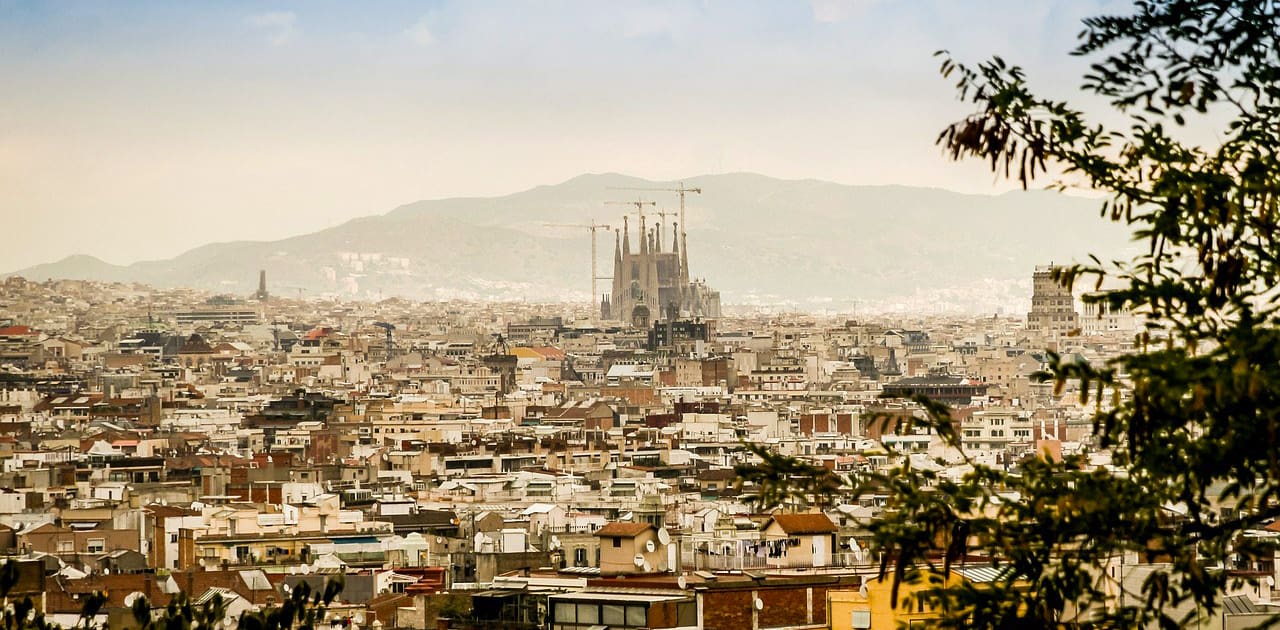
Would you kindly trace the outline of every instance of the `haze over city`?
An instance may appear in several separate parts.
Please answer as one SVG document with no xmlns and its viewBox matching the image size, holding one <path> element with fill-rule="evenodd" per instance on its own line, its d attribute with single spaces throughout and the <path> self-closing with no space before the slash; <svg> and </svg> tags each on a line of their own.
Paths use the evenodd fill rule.
<svg viewBox="0 0 1280 630">
<path fill-rule="evenodd" d="M 1280 0 L 724 0 L 331 2 L 0 2 L 0 623 L 5 629 L 542 630 L 1241 629 L 1280 622 L 1280 49 Z"/>
<path fill-rule="evenodd" d="M 1119 3 L 819 0 L 769 3 L 700 2 L 384 3 L 375 7 L 340 3 L 0 3 L 0 79 L 6 86 L 0 118 L 0 210 L 28 218 L 6 229 L 16 239 L 0 253 L 0 270 L 9 271 L 85 253 L 118 265 L 168 257 L 209 242 L 284 239 L 423 199 L 507 194 L 589 173 L 615 172 L 659 181 L 743 170 L 786 179 L 818 179 L 847 184 L 899 184 L 984 193 L 1006 190 L 979 164 L 948 164 L 933 143 L 941 127 L 967 112 L 938 74 L 934 50 L 948 48 L 964 59 L 1015 53 L 1039 87 L 1061 94 L 1075 87 L 1084 63 L 1067 56 L 1083 16 L 1113 8 Z M 60 238 L 39 238 L 54 229 Z"/>
</svg>

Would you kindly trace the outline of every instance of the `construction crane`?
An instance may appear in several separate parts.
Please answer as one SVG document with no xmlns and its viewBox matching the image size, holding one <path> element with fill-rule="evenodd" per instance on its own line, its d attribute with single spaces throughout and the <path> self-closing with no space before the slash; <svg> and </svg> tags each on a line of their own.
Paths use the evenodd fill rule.
<svg viewBox="0 0 1280 630">
<path fill-rule="evenodd" d="M 376 322 L 372 325 L 376 327 L 383 328 L 385 331 L 386 361 L 388 362 L 392 359 L 393 351 L 393 331 L 395 330 L 395 326 L 389 323 L 383 322 Z"/>
<path fill-rule="evenodd" d="M 655 210 L 655 212 L 660 218 L 658 226 L 659 230 L 658 235 L 658 248 L 660 252 L 662 250 L 664 241 L 669 243 L 669 240 L 664 239 L 664 226 L 666 221 L 666 217 L 675 215 L 676 213 L 672 211 L 663 209 L 665 210 Z M 673 237 L 676 235 L 673 231 Z"/>
<path fill-rule="evenodd" d="M 601 229 L 608 230 L 612 227 L 606 224 L 596 224 L 593 218 L 590 224 L 543 224 L 547 227 L 584 228 L 590 230 L 591 246 L 591 283 L 592 301 L 599 299 L 600 295 L 597 291 L 597 281 L 600 279 L 611 279 L 612 277 L 603 277 L 598 274 L 597 261 L 597 245 L 596 232 Z"/>
<path fill-rule="evenodd" d="M 679 217 L 681 236 L 682 242 L 686 228 L 685 217 L 685 201 L 687 193 L 701 194 L 702 190 L 700 187 L 690 188 L 685 187 L 683 182 L 679 182 L 676 188 L 655 188 L 633 187 L 614 187 L 609 189 L 614 190 L 642 191 L 655 192 L 673 192 L 678 194 L 680 202 L 679 213 Z"/>
<path fill-rule="evenodd" d="M 605 201 L 604 203 L 608 205 L 633 205 L 637 207 L 636 212 L 642 221 L 644 217 L 643 208 L 645 205 L 656 206 L 656 202 L 650 201 L 637 200 L 635 201 Z"/>
</svg>

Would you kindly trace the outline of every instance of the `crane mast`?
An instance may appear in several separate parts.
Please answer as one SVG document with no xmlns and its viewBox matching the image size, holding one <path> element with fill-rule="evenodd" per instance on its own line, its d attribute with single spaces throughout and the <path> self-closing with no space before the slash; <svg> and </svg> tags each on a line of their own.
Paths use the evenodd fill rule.
<svg viewBox="0 0 1280 630">
<path fill-rule="evenodd" d="M 686 241 L 686 193 L 702 194 L 702 187 L 686 187 L 683 182 L 679 182 L 675 188 L 643 187 L 611 187 L 612 190 L 646 191 L 653 192 L 670 192 L 677 193 L 679 197 L 679 217 L 680 243 L 683 245 Z M 688 266 L 686 257 L 682 252 L 681 263 L 687 273 Z"/>
<path fill-rule="evenodd" d="M 601 277 L 598 272 L 597 240 L 596 233 L 599 229 L 609 230 L 612 226 L 605 224 L 597 224 L 593 218 L 590 224 L 558 224 L 548 223 L 543 226 L 550 227 L 583 228 L 590 230 L 591 252 L 591 283 L 592 301 L 596 300 L 599 296 L 597 289 L 597 281 L 601 279 L 611 279 L 611 277 Z"/>
</svg>

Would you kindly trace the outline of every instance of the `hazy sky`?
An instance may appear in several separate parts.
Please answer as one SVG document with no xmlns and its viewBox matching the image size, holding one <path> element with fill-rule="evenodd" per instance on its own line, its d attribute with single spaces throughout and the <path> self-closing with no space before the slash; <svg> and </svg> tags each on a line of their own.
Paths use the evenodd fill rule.
<svg viewBox="0 0 1280 630">
<path fill-rule="evenodd" d="M 1038 88 L 1067 96 L 1079 82 L 1082 61 L 1067 56 L 1084 15 L 1125 10 L 1121 0 L 877 0 L 625 2 L 607 1 L 368 3 L 310 1 L 294 3 L 195 2 L 0 2 L 0 211 L 5 219 L 0 272 L 83 252 L 120 264 L 170 256 L 211 241 L 289 237 L 424 198 L 504 194 L 590 172 L 614 171 L 657 179 L 736 170 L 849 183 L 901 183 L 979 192 L 992 190 L 992 177 L 978 165 L 948 164 L 932 143 L 942 126 L 966 112 L 937 74 L 932 52 L 943 47 L 970 61 L 998 53 L 1027 67 Z"/>
</svg>

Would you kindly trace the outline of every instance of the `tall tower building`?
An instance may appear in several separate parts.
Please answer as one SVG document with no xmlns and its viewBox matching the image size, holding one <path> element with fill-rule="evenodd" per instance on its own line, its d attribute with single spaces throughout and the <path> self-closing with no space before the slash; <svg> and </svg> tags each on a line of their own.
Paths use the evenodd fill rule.
<svg viewBox="0 0 1280 630">
<path fill-rule="evenodd" d="M 260 270 L 259 283 L 258 288 L 254 296 L 257 300 L 265 300 L 269 299 L 269 294 L 267 290 L 266 270 Z"/>
<path fill-rule="evenodd" d="M 1073 294 L 1052 277 L 1055 266 L 1036 266 L 1033 276 L 1033 292 L 1031 309 L 1027 316 L 1027 331 L 1037 334 L 1046 340 L 1056 340 L 1080 328 L 1079 316 L 1075 309 L 1075 303 Z"/>
</svg>

